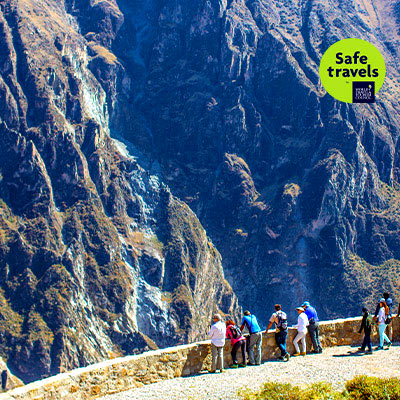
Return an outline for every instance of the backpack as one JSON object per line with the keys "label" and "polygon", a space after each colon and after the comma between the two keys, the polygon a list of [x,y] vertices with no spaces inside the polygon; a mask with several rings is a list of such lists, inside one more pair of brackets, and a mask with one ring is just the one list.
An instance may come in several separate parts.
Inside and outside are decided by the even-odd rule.
{"label": "backpack", "polygon": [[367,329],[371,328],[375,324],[373,320],[373,316],[369,314],[368,315],[365,321],[365,326]]}
{"label": "backpack", "polygon": [[237,339],[242,336],[242,333],[240,329],[235,325],[231,325],[230,329],[231,331],[232,337],[233,339]]}
{"label": "backpack", "polygon": [[277,329],[282,330],[286,330],[288,326],[287,321],[287,319],[283,317],[282,311],[278,311],[277,314],[277,319],[278,321],[276,325]]}

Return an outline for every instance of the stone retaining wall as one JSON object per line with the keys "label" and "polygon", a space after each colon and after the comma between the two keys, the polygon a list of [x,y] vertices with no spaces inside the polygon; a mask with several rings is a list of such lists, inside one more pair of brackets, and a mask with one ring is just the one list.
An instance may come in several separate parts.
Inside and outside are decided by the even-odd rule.
{"label": "stone retaining wall", "polygon": [[[209,340],[193,344],[173,347],[161,350],[147,352],[139,355],[110,360],[32,383],[0,395],[0,400],[24,399],[35,400],[81,400],[94,399],[105,395],[123,391],[165,379],[196,374],[209,368],[211,363],[210,350],[211,346]],[[362,336],[358,334],[361,318],[355,318],[320,322],[320,336],[323,347],[342,345],[359,345],[362,340]],[[262,350],[263,360],[275,358],[279,353],[274,341],[274,332],[264,334]],[[400,321],[397,317],[393,322],[394,340],[400,340]],[[294,350],[292,343],[291,343],[296,333],[295,329],[289,327],[288,340],[288,350],[291,354]],[[228,366],[231,362],[230,352],[232,348],[227,340],[225,347],[225,365]],[[377,343],[378,334],[374,333],[373,340]],[[311,344],[308,337],[307,349],[311,349]]]}

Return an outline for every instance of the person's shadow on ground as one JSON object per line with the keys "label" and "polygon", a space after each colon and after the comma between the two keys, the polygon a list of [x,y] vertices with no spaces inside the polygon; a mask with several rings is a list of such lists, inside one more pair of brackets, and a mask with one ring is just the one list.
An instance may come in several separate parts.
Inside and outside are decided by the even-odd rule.
{"label": "person's shadow on ground", "polygon": [[355,351],[349,351],[345,354],[341,354],[333,355],[333,357],[341,358],[342,357],[353,357],[366,356],[374,354],[375,353],[367,353],[363,351],[357,350]]}

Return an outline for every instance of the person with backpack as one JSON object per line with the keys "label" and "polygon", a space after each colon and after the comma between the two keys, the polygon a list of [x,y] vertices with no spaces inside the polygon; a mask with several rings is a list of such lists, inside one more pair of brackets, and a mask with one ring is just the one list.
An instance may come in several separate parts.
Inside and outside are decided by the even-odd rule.
{"label": "person with backpack", "polygon": [[393,344],[385,333],[385,330],[388,323],[389,317],[389,307],[387,306],[384,298],[381,298],[380,302],[379,303],[380,307],[377,319],[378,319],[379,335],[379,346],[374,350],[382,350],[384,345],[385,340],[388,344],[388,348]]}
{"label": "person with backpack", "polygon": [[367,354],[368,353],[372,353],[372,349],[371,338],[370,339],[373,322],[373,316],[369,314],[368,310],[364,307],[365,308],[362,308],[363,313],[363,317],[359,331],[360,335],[364,329],[364,339],[362,344],[359,350],[364,352],[367,346],[368,348]]}
{"label": "person with backpack", "polygon": [[287,324],[287,315],[281,309],[281,305],[276,303],[274,307],[275,309],[275,313],[273,313],[269,321],[269,324],[266,330],[267,333],[271,327],[274,322],[276,331],[275,336],[275,340],[281,352],[281,356],[278,358],[285,361],[289,361],[290,356],[286,349],[286,343],[288,331],[287,330],[288,325]]}
{"label": "person with backpack", "polygon": [[[386,324],[387,326],[386,331],[388,336],[391,341],[392,339],[392,334],[393,336],[391,320],[392,320],[392,312],[393,302],[388,292],[384,292],[382,297],[385,301],[385,302],[389,309],[389,312]],[[376,307],[374,316],[376,320],[380,309],[380,303],[379,302]]]}
{"label": "person with backpack", "polygon": [[245,311],[240,328],[243,333],[244,328],[246,327],[250,334],[249,351],[249,365],[261,365],[261,361],[262,357],[261,353],[262,339],[262,333],[261,329],[258,324],[256,316],[251,314],[249,311]]}
{"label": "person with backpack", "polygon": [[[231,354],[233,362],[230,368],[246,367],[247,361],[246,342],[246,338],[242,334],[241,330],[235,324],[231,319],[226,322],[226,337],[231,340],[232,349]],[[242,363],[239,364],[237,360],[237,352],[241,347],[242,357]]]}
{"label": "person with backpack", "polygon": [[[308,318],[304,311],[306,310],[302,307],[297,307],[296,310],[298,313],[298,323],[296,327],[298,332],[296,336],[293,340],[293,344],[295,348],[295,353],[292,355],[295,357],[300,355],[305,356],[306,354],[306,342],[307,326],[309,325]],[[300,341],[301,341],[303,349],[301,353],[298,343]]]}
{"label": "person with backpack", "polygon": [[317,353],[322,353],[322,348],[319,337],[319,320],[317,312],[315,308],[311,306],[309,302],[305,301],[301,306],[305,309],[305,313],[307,316],[309,323],[307,329],[311,339],[313,347],[312,353],[316,354]]}

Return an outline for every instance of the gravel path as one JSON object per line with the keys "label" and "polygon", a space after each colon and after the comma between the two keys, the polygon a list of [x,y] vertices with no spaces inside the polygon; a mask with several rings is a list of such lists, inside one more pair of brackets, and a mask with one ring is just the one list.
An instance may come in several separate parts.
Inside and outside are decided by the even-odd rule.
{"label": "gravel path", "polygon": [[356,353],[357,348],[346,346],[328,348],[321,354],[292,358],[289,362],[267,361],[260,366],[250,366],[238,369],[229,369],[224,373],[218,373],[214,374],[204,373],[194,376],[172,379],[134,389],[129,391],[103,397],[102,400],[227,400],[239,399],[237,393],[239,389],[247,386],[252,389],[258,389],[266,380],[302,385],[318,381],[326,381],[332,383],[336,388],[343,389],[345,381],[357,375],[363,374],[382,377],[400,377],[400,345],[395,345],[386,351],[378,351],[366,356],[362,353]]}

